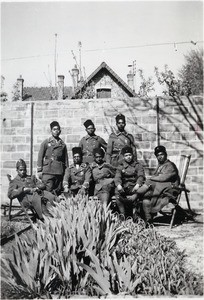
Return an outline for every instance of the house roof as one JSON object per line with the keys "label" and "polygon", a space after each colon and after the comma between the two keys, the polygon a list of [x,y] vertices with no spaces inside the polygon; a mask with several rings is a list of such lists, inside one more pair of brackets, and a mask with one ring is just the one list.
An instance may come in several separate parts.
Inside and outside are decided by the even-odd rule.
{"label": "house roof", "polygon": [[120,77],[104,62],[102,62],[100,66],[91,74],[83,84],[82,86],[77,88],[76,90],[76,94],[78,94],[81,90],[82,89],[90,83],[98,73],[105,69],[113,78],[114,76],[115,81],[118,82],[119,86],[120,84],[121,86],[130,97],[135,97],[136,95],[136,94]]}
{"label": "house roof", "polygon": [[[24,97],[23,97],[25,100],[31,97],[34,99],[32,100],[52,100],[55,92],[54,87],[24,87],[23,90]],[[66,98],[71,98],[73,94],[72,89],[72,87],[64,87],[64,94]]]}

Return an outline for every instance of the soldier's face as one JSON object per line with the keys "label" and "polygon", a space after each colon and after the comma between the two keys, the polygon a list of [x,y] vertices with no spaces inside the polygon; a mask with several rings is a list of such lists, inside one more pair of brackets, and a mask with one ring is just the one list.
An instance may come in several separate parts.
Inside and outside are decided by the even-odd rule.
{"label": "soldier's face", "polygon": [[19,166],[17,170],[18,175],[22,178],[26,177],[26,173],[27,173],[26,167],[22,166]]}
{"label": "soldier's face", "polygon": [[75,154],[73,157],[74,164],[81,164],[82,160],[82,158],[80,154]]}
{"label": "soldier's face", "polygon": [[92,125],[88,126],[86,129],[87,133],[91,136],[95,133],[95,127]]}
{"label": "soldier's face", "polygon": [[162,152],[159,152],[156,157],[157,157],[157,159],[160,165],[161,164],[162,164],[166,161],[167,157],[166,153]]}
{"label": "soldier's face", "polygon": [[56,138],[57,136],[58,138],[61,132],[60,128],[58,126],[54,126],[51,131],[52,135],[52,136]]}
{"label": "soldier's face", "polygon": [[132,162],[133,158],[133,155],[130,153],[125,153],[124,156],[124,160],[128,163]]}
{"label": "soldier's face", "polygon": [[124,120],[121,119],[119,120],[118,121],[116,124],[118,128],[119,131],[124,131],[124,129],[126,125],[126,122],[125,124]]}
{"label": "soldier's face", "polygon": [[99,164],[101,164],[103,161],[103,157],[99,154],[97,154],[93,157],[95,158],[95,162]]}

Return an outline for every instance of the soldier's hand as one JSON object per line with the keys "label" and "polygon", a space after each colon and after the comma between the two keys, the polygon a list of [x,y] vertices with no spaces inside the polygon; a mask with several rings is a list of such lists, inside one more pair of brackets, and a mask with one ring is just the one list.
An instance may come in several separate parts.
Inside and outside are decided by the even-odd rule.
{"label": "soldier's hand", "polygon": [[134,187],[132,191],[134,193],[138,190],[140,186],[139,186],[138,182]]}
{"label": "soldier's hand", "polygon": [[64,187],[64,193],[68,193],[69,191],[69,189],[67,185],[65,186]]}
{"label": "soldier's hand", "polygon": [[127,196],[127,198],[129,201],[134,202],[136,200],[137,196],[136,194],[132,194],[134,195]]}
{"label": "soldier's hand", "polygon": [[120,194],[124,194],[125,192],[122,186],[120,184],[117,186],[117,190],[118,190]]}
{"label": "soldier's hand", "polygon": [[30,194],[34,191],[33,190],[32,188],[24,187],[23,190],[24,193],[26,194]]}

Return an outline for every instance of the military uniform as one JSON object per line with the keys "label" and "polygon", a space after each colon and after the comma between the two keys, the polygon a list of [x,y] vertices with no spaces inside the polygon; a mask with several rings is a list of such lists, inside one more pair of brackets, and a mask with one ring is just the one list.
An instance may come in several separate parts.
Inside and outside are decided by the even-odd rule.
{"label": "military uniform", "polygon": [[116,200],[120,213],[126,216],[132,216],[133,202],[128,200],[127,197],[132,195],[136,193],[132,191],[135,185],[138,184],[140,187],[144,183],[145,177],[144,169],[142,165],[138,162],[134,160],[130,163],[128,163],[124,161],[118,166],[115,177],[115,183],[116,187],[120,184],[123,188],[124,192],[122,194],[116,189]]}
{"label": "military uniform", "polygon": [[[150,179],[145,182],[145,186],[149,187],[148,188],[148,191],[143,195],[143,208],[146,215],[146,220],[151,219],[151,213],[156,213],[160,211],[163,207],[169,203],[170,197],[165,195],[165,191],[169,191],[173,188],[171,187],[178,187],[180,182],[180,179],[176,165],[174,163],[167,159],[162,165],[158,165],[158,166],[154,174]],[[139,194],[142,191],[143,187],[141,187],[138,191]]]}
{"label": "military uniform", "polygon": [[8,192],[8,197],[11,199],[17,198],[20,203],[25,207],[30,207],[35,209],[35,211],[40,219],[43,219],[42,212],[42,198],[46,198],[52,205],[54,200],[56,200],[56,197],[51,193],[47,191],[42,191],[40,190],[28,193],[24,192],[24,188],[33,188],[40,187],[41,183],[34,175],[32,176],[27,176],[23,178],[18,175],[10,182]]}
{"label": "military uniform", "polygon": [[92,176],[95,184],[94,195],[98,197],[103,203],[108,204],[110,201],[111,194],[113,193],[114,185],[114,179],[115,171],[111,165],[106,163],[105,162],[100,165],[95,162],[93,162],[90,167],[91,167],[92,172]]}
{"label": "military uniform", "polygon": [[37,170],[38,172],[42,172],[42,181],[45,183],[47,191],[53,192],[53,191],[58,195],[59,195],[62,189],[62,182],[65,170],[68,166],[68,160],[67,147],[60,137],[58,141],[51,136],[51,137],[47,139],[41,144],[38,156],[37,166]]}
{"label": "military uniform", "polygon": [[63,187],[68,186],[73,195],[76,195],[81,188],[84,187],[86,191],[88,190],[90,181],[91,179],[91,171],[89,165],[85,163],[81,163],[78,169],[73,163],[70,167],[69,167],[66,169],[63,181]]}
{"label": "military uniform", "polygon": [[79,147],[83,148],[82,149],[83,157],[83,162],[86,163],[92,163],[94,160],[93,153],[93,149],[96,148],[103,148],[105,151],[107,147],[107,144],[104,139],[99,136],[98,136],[94,134],[93,136],[87,135],[81,139],[80,144],[79,142]]}
{"label": "military uniform", "polygon": [[137,159],[136,152],[136,148],[132,134],[130,134],[125,131],[121,132],[118,129],[115,133],[111,133],[108,142],[106,154],[106,161],[115,167],[117,167],[123,159],[123,157],[121,154],[121,149],[125,146],[131,146],[133,151],[134,158]]}

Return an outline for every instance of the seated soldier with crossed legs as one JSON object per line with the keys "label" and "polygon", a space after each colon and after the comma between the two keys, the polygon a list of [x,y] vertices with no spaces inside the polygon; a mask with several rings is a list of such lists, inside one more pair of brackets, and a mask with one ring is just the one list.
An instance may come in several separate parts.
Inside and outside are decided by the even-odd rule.
{"label": "seated soldier with crossed legs", "polygon": [[20,203],[26,208],[34,209],[35,213],[35,217],[44,222],[43,214],[50,216],[49,211],[44,210],[42,206],[42,200],[46,200],[50,202],[55,207],[54,201],[58,198],[51,193],[45,190],[45,185],[38,180],[34,175],[31,176],[27,175],[27,167],[25,162],[23,159],[19,159],[16,164],[17,176],[10,182],[8,192],[8,197],[11,199],[17,198]]}
{"label": "seated soldier with crossed legs", "polygon": [[178,170],[175,164],[168,159],[167,158],[167,152],[164,146],[160,145],[154,149],[154,153],[156,157],[158,162],[158,166],[153,176],[145,182],[146,183],[137,190],[137,194],[141,196],[142,195],[143,200],[142,202],[143,206],[144,216],[147,227],[152,223],[153,214],[159,212],[163,207],[169,203],[169,200],[173,198],[171,194],[173,191],[176,192],[179,185],[180,181]]}

